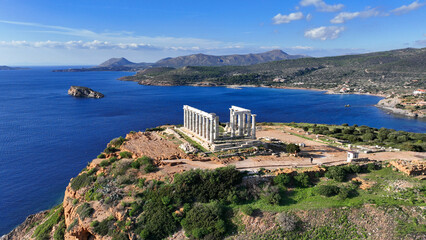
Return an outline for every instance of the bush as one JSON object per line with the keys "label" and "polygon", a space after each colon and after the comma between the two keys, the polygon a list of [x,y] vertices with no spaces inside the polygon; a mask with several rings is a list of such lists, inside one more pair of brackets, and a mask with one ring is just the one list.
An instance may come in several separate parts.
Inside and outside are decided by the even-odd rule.
{"label": "bush", "polygon": [[280,174],[278,175],[273,178],[273,182],[274,184],[282,187],[287,186],[289,186],[290,182],[291,182],[292,178],[290,175],[286,174]]}
{"label": "bush", "polygon": [[199,201],[202,202],[208,202],[212,200],[225,200],[231,193],[235,191],[237,185],[241,183],[242,179],[242,173],[231,166],[209,170],[202,170],[198,169],[194,170],[186,171],[180,174],[175,174],[174,182],[176,197],[187,202]]}
{"label": "bush", "polygon": [[139,169],[140,167],[140,162],[137,160],[136,160],[131,163],[131,167],[135,169]]}
{"label": "bush", "polygon": [[198,239],[221,239],[224,237],[226,230],[226,225],[222,206],[216,203],[211,203],[209,204],[195,204],[193,208],[189,210],[185,218],[181,223],[187,234],[191,237]]}
{"label": "bush", "polygon": [[113,141],[112,139],[108,145],[109,146],[115,147],[119,147],[127,140],[121,136],[117,138],[114,138]]}
{"label": "bush", "polygon": [[65,221],[66,220],[62,220],[59,224],[55,231],[53,236],[54,240],[63,240],[64,238],[66,228]]}
{"label": "bush", "polygon": [[276,217],[276,221],[282,230],[286,232],[290,231],[294,231],[296,229],[298,221],[297,217],[295,217],[295,216],[285,212],[281,212],[283,213],[279,213]]}
{"label": "bush", "polygon": [[104,160],[100,162],[99,166],[104,167],[105,167],[110,165],[110,161],[108,160]]}
{"label": "bush", "polygon": [[297,145],[291,143],[287,145],[286,148],[286,152],[289,153],[296,153],[300,152],[300,147]]}
{"label": "bush", "polygon": [[103,153],[102,153],[98,155],[97,158],[102,159],[106,158],[106,155]]}
{"label": "bush", "polygon": [[51,210],[46,218],[48,219],[42,223],[43,224],[38,225],[34,232],[32,236],[36,238],[36,240],[39,240],[50,239],[50,234],[52,230],[53,226],[54,226],[64,219],[63,210],[62,204],[61,204]]}
{"label": "bush", "polygon": [[78,207],[76,211],[79,216],[81,220],[83,220],[87,217],[91,217],[94,212],[94,210],[90,205],[90,204],[85,202]]}
{"label": "bush", "polygon": [[100,222],[95,220],[90,224],[93,229],[94,232],[101,235],[102,236],[113,234],[114,224],[116,221],[114,217],[112,216],[109,217]]}
{"label": "bush", "polygon": [[339,190],[338,196],[340,200],[345,200],[346,198],[350,198],[356,195],[357,195],[356,189],[357,187],[357,185],[353,184],[352,186],[342,187]]}
{"label": "bush", "polygon": [[309,187],[310,185],[310,181],[309,176],[305,173],[298,173],[297,175],[293,177],[295,185],[301,187]]}
{"label": "bush", "polygon": [[326,177],[330,179],[333,179],[337,181],[342,182],[346,179],[346,171],[342,168],[344,167],[334,166],[333,167],[329,167],[326,173],[325,174]]}
{"label": "bush", "polygon": [[247,205],[245,205],[241,207],[241,210],[245,215],[250,216],[253,214],[254,210],[251,206]]}
{"label": "bush", "polygon": [[104,153],[109,154],[114,153],[120,150],[114,147],[108,146],[108,147],[104,149]]}
{"label": "bush", "polygon": [[75,177],[71,182],[71,188],[75,191],[79,190],[80,188],[85,187],[92,183],[94,179],[94,178],[87,173],[83,173]]}
{"label": "bush", "polygon": [[265,201],[270,204],[276,205],[280,205],[279,204],[281,200],[280,190],[278,187],[269,185],[265,185],[262,190],[261,194],[261,198]]}
{"label": "bush", "polygon": [[339,187],[332,185],[321,185],[317,187],[317,193],[323,196],[327,196],[328,197],[333,196],[339,193]]}
{"label": "bush", "polygon": [[119,154],[121,158],[132,158],[132,153],[125,151],[124,152],[120,152],[120,154]]}
{"label": "bush", "polygon": [[124,175],[129,168],[130,168],[131,162],[127,160],[123,161],[120,161],[114,164],[113,163],[113,167],[112,172],[113,176],[118,177],[116,176]]}

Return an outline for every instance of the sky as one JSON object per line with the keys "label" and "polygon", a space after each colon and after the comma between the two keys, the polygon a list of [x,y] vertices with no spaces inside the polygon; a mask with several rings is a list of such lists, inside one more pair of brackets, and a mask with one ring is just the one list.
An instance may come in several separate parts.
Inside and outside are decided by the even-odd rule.
{"label": "sky", "polygon": [[198,53],[218,55],[254,53],[280,49],[290,54],[301,54],[317,57],[362,53],[404,48],[426,48],[426,0],[280,0],[216,0],[212,1],[192,0],[75,0],[71,1],[59,0],[0,0],[0,65],[18,66],[45,65],[96,65],[112,57],[124,57],[133,62],[153,62],[166,57],[173,57]]}

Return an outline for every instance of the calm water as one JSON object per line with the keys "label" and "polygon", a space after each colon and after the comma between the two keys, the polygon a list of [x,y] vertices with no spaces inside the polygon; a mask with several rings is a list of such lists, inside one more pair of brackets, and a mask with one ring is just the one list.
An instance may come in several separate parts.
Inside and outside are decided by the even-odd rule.
{"label": "calm water", "polygon": [[[230,105],[235,105],[250,109],[258,115],[257,121],[306,122],[340,124],[344,123],[392,128],[399,130],[426,132],[426,122],[417,120],[394,117],[372,106],[379,101],[380,97],[353,95],[326,95],[316,91],[251,88],[237,89],[190,87],[165,87],[141,86],[135,83],[116,81],[118,77],[133,73],[111,72],[58,73],[51,72],[51,68],[35,68],[31,70],[19,71],[0,71],[0,237],[25,219],[27,215],[49,208],[62,201],[64,190],[70,179],[75,176],[94,158],[104,149],[107,142],[114,137],[123,136],[131,130],[141,130],[167,123],[180,124],[182,120],[182,105],[187,104],[211,112],[217,113],[222,121],[228,121]],[[71,84],[90,87],[105,94],[104,99],[79,99],[68,96],[67,91]],[[350,104],[352,108],[345,108],[344,104]]]}

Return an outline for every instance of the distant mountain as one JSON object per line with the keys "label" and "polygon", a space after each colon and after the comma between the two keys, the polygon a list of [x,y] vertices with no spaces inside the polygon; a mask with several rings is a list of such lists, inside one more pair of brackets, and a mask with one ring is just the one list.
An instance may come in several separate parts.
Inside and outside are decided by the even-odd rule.
{"label": "distant mountain", "polygon": [[158,67],[167,67],[178,68],[186,66],[243,66],[273,61],[302,58],[307,57],[302,55],[290,55],[280,50],[273,50],[263,53],[239,55],[230,55],[218,56],[202,54],[196,54],[171,58],[165,58],[160,60],[155,63],[135,63],[130,61],[125,58],[112,58],[104,62],[97,66],[90,68],[74,69],[56,70],[54,71],[61,72],[98,71],[137,71],[149,68]]}
{"label": "distant mountain", "polygon": [[24,70],[29,68],[14,67],[4,66],[0,66],[0,70]]}
{"label": "distant mountain", "polygon": [[273,50],[267,52],[255,54],[235,55],[216,56],[203,54],[195,54],[186,56],[182,56],[173,58],[167,58],[160,60],[154,64],[154,67],[172,67],[177,68],[187,66],[226,66],[224,65],[241,66],[250,65],[267,62],[281,60],[301,58],[307,56],[295,55],[290,55],[280,50]]}
{"label": "distant mountain", "polygon": [[104,62],[97,66],[100,67],[114,67],[130,65],[132,65],[136,64],[130,61],[125,58],[121,57],[122,58],[112,58]]}

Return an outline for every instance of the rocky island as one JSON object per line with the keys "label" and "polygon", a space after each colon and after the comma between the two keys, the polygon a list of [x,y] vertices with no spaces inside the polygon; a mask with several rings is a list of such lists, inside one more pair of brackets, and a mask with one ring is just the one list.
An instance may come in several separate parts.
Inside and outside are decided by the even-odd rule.
{"label": "rocky island", "polygon": [[[106,240],[163,239],[367,239],[424,239],[426,235],[425,198],[424,194],[426,167],[424,145],[419,140],[425,140],[426,134],[354,126],[295,123],[255,123],[255,119],[248,110],[233,106],[230,113],[236,116],[228,125],[220,124],[216,116],[188,106],[184,106],[184,126],[167,125],[149,129],[144,132],[131,132],[126,136],[113,139],[99,155],[69,183],[66,189],[63,203],[49,210],[33,215],[1,240],[23,239],[77,239],[81,240],[98,239]],[[375,147],[374,137],[382,138],[382,142],[394,147]],[[246,114],[252,117],[251,125],[247,124],[249,120],[241,120],[238,116]],[[350,134],[349,143],[337,139],[340,132],[342,137]],[[413,150],[396,149],[395,145],[410,149],[411,144]],[[212,121],[197,121],[201,116]],[[237,146],[233,142],[248,142]]]}
{"label": "rocky island", "polygon": [[75,97],[79,97],[94,98],[103,98],[104,96],[102,93],[98,92],[95,91],[87,87],[77,86],[71,86],[69,90],[68,89],[68,94]]}

